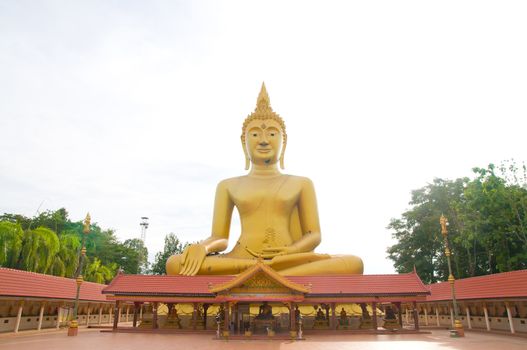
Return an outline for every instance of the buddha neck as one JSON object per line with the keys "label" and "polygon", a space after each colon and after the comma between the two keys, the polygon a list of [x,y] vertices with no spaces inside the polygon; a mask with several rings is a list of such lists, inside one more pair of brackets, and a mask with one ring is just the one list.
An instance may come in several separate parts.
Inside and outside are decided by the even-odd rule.
{"label": "buddha neck", "polygon": [[277,163],[263,165],[252,163],[251,169],[248,175],[248,176],[255,177],[273,177],[281,175],[281,174],[278,168]]}

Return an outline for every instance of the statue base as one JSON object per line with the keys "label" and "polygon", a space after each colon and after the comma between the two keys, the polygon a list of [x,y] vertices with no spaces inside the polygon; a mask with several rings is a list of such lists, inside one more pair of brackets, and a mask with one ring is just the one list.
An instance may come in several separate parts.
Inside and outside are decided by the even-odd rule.
{"label": "statue base", "polygon": [[400,329],[401,327],[399,323],[396,319],[384,319],[383,329],[384,328],[387,330],[394,331]]}
{"label": "statue base", "polygon": [[315,318],[315,321],[313,325],[313,329],[329,329],[329,325],[327,321],[328,320],[316,320]]}
{"label": "statue base", "polygon": [[373,321],[370,319],[361,319],[360,324],[360,329],[373,329]]}

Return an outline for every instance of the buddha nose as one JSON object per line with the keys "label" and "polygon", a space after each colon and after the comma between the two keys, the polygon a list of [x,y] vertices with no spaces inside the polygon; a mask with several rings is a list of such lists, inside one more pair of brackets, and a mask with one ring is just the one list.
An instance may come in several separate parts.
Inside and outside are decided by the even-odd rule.
{"label": "buddha nose", "polygon": [[264,147],[269,145],[269,143],[265,140],[264,140],[259,143],[259,145]]}

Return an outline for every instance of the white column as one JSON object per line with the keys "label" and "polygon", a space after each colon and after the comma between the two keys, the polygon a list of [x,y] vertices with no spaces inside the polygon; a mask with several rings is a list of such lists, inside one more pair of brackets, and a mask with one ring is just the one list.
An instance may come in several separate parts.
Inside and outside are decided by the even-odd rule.
{"label": "white column", "polygon": [[449,306],[450,314],[451,324],[452,328],[453,328],[455,324],[454,323],[454,315],[453,308]]}
{"label": "white column", "polygon": [[102,321],[102,305],[100,305],[99,308],[99,313],[98,324],[101,325]]}
{"label": "white column", "polygon": [[429,325],[428,322],[427,305],[424,306],[424,307],[424,309],[425,325],[427,326]]}
{"label": "white column", "polygon": [[405,309],[405,320],[406,324],[409,324],[409,310],[407,306]]}
{"label": "white column", "polygon": [[468,328],[471,329],[472,329],[471,321],[470,316],[471,318],[470,313],[470,309],[467,305],[466,308],[466,313]]}
{"label": "white column", "polygon": [[23,309],[23,302],[20,302],[17,314],[17,318],[16,320],[14,332],[16,333],[18,332],[21,320],[22,313]]}
{"label": "white column", "polygon": [[41,330],[42,324],[44,313],[44,303],[42,303],[40,309],[39,315],[39,319],[38,323],[37,330]]}
{"label": "white column", "polygon": [[435,309],[436,313],[436,323],[439,328],[440,326],[439,311],[439,309],[437,305],[436,305]]}
{"label": "white column", "polygon": [[118,312],[118,321],[116,322],[120,323],[121,321],[121,317],[122,309],[123,308],[119,307]]}
{"label": "white column", "polygon": [[140,307],[139,319],[142,320],[143,312],[143,304],[141,304]]}
{"label": "white column", "polygon": [[62,307],[59,306],[58,308],[56,324],[56,329],[59,329],[60,325],[60,321],[62,314]]}
{"label": "white column", "polygon": [[487,330],[488,331],[492,330],[491,329],[488,315],[488,311],[486,306],[484,303],[483,308],[485,319]]}
{"label": "white column", "polygon": [[110,307],[109,314],[109,323],[112,323],[112,311],[113,307]]}
{"label": "white column", "polygon": [[87,312],[87,319],[86,324],[88,327],[90,320],[91,310],[90,305],[88,305]]}
{"label": "white column", "polygon": [[507,303],[505,303],[509,322],[510,328],[510,332],[514,334],[515,332],[513,321],[512,314],[510,307],[511,306]]}
{"label": "white column", "polygon": [[129,307],[127,304],[126,311],[126,322],[130,321],[129,320]]}

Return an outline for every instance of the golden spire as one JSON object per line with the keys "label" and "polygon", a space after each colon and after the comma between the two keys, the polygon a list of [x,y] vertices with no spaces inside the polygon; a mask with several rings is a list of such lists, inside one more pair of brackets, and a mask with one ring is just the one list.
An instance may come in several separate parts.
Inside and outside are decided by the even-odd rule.
{"label": "golden spire", "polygon": [[266,89],[265,84],[266,83],[262,82],[262,87],[257,99],[257,105],[255,111],[266,112],[264,111],[272,110],[271,106],[270,105],[270,99]]}

